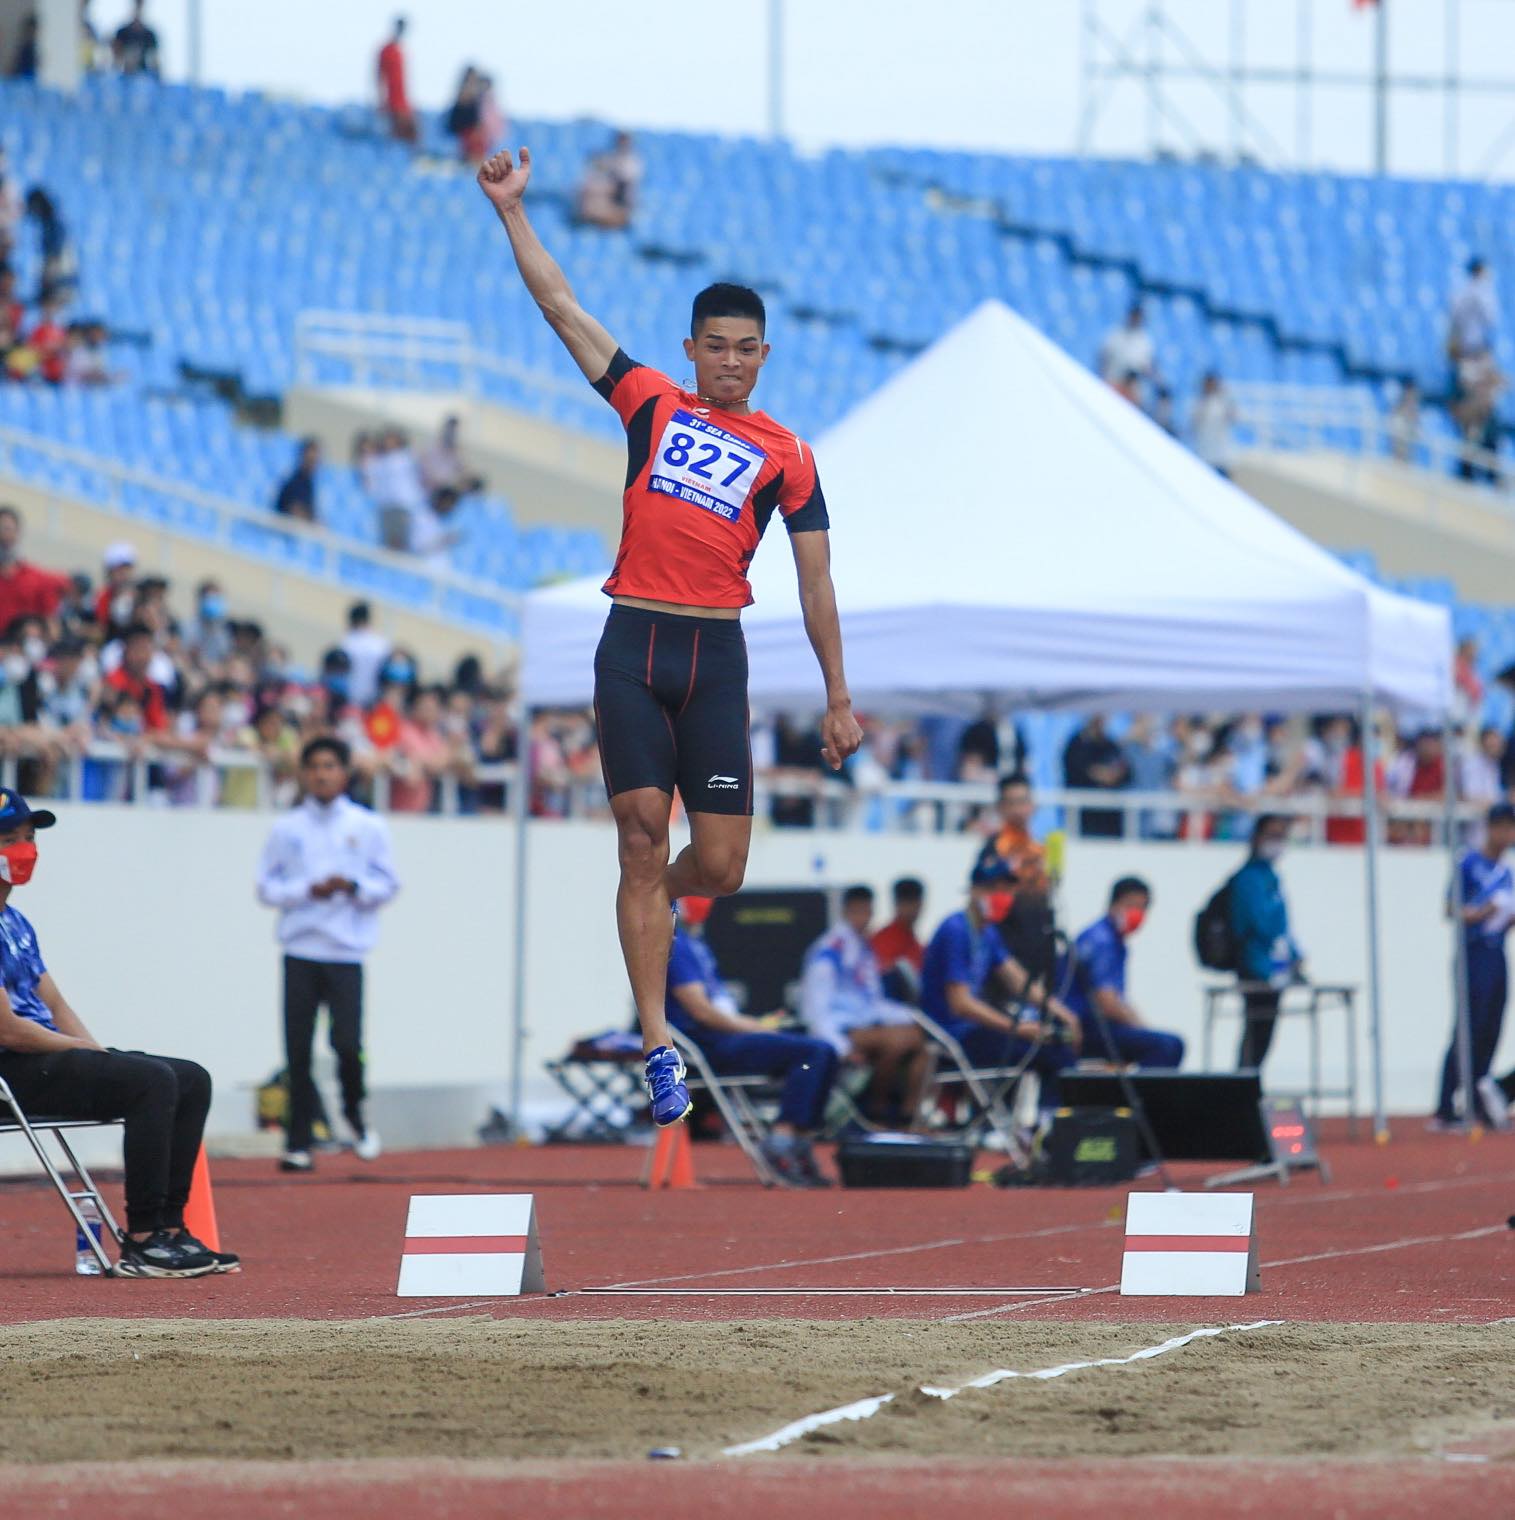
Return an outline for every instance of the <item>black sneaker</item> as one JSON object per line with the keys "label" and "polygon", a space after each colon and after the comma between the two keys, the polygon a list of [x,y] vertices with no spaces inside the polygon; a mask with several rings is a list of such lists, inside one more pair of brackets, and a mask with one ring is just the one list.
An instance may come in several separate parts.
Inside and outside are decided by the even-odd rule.
{"label": "black sneaker", "polygon": [[123,1240],[119,1259],[114,1270],[114,1275],[138,1278],[190,1278],[209,1274],[216,1270],[216,1263],[212,1255],[186,1236],[175,1237],[160,1229],[145,1241],[135,1241],[128,1236]]}
{"label": "black sneaker", "polygon": [[816,1158],[809,1139],[800,1142],[798,1149],[798,1157],[800,1169],[806,1179],[807,1185],[814,1188],[828,1188],[834,1185],[833,1181],[821,1168]]}
{"label": "black sneaker", "polygon": [[828,1185],[823,1180],[817,1181],[806,1165],[802,1149],[796,1142],[786,1137],[768,1136],[759,1146],[780,1185],[797,1188],[809,1188]]}
{"label": "black sneaker", "polygon": [[299,1150],[297,1151],[288,1151],[280,1158],[279,1171],[289,1173],[311,1173],[314,1169],[314,1163],[309,1150]]}
{"label": "black sneaker", "polygon": [[213,1271],[218,1274],[239,1273],[241,1269],[240,1257],[233,1253],[213,1250],[191,1234],[184,1228],[173,1238],[175,1243],[181,1246],[187,1246],[203,1253],[211,1258],[215,1263]]}

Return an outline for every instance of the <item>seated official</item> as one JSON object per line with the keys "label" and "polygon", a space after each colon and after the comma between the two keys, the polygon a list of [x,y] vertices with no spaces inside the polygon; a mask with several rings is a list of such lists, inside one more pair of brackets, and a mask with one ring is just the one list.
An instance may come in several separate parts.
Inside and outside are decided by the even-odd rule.
{"label": "seated official", "polygon": [[837,1070],[838,1054],[827,1041],[769,1029],[763,1022],[739,1013],[724,986],[712,951],[702,937],[712,904],[711,898],[681,898],[667,976],[666,1017],[674,1029],[690,1035],[719,1075],[764,1075],[783,1078],[783,1090],[779,1118],[761,1144],[765,1156],[784,1184],[800,1187],[830,1186],[813,1155],[812,1136],[821,1128]]}
{"label": "seated official", "polygon": [[895,881],[892,888],[893,918],[873,935],[869,944],[879,967],[885,995],[910,1004],[918,1003],[921,971],[925,948],[917,938],[917,928],[924,906],[924,885],[918,878],[904,877]]}
{"label": "seated official", "polygon": [[1076,1017],[1054,997],[1046,1000],[1047,1017],[1063,1032],[1061,1040],[1048,1040],[1050,1028],[1028,1012],[1012,1016],[998,1002],[1037,993],[1026,971],[1007,951],[997,929],[1013,904],[1013,875],[1003,858],[991,857],[981,860],[973,870],[967,907],[942,922],[927,947],[922,974],[922,1011],[959,1042],[974,1067],[1008,1067],[1025,1062],[1041,1079],[1041,1105],[1044,1110],[1056,1106],[1059,1073],[1075,1062],[1082,1031]]}
{"label": "seated official", "polygon": [[184,1228],[184,1215],[211,1097],[211,1079],[202,1067],[188,1060],[107,1049],[99,1044],[64,998],[42,959],[35,929],[9,901],[14,889],[30,881],[37,860],[36,833],[57,823],[53,812],[31,809],[18,792],[0,788],[0,1056],[0,1073],[25,1113],[86,1120],[124,1120],[126,1229],[115,1274],[127,1277],[190,1277],[238,1269],[238,1257],[209,1250]]}
{"label": "seated official", "polygon": [[882,1123],[913,1123],[930,1067],[926,1040],[909,1007],[885,997],[880,973],[867,937],[875,896],[867,886],[853,886],[844,891],[841,919],[816,940],[805,953],[801,985],[801,1014],[810,1032],[827,1041],[844,1061],[869,1068],[871,1077],[861,1105],[867,1117]]}
{"label": "seated official", "polygon": [[1126,996],[1127,939],[1139,929],[1151,904],[1151,888],[1137,877],[1118,879],[1111,891],[1109,911],[1076,938],[1071,957],[1064,956],[1056,979],[1068,1007],[1079,1018],[1083,1033],[1082,1052],[1085,1058],[1156,1068],[1177,1068],[1182,1062],[1185,1046],[1180,1036],[1147,1028]]}

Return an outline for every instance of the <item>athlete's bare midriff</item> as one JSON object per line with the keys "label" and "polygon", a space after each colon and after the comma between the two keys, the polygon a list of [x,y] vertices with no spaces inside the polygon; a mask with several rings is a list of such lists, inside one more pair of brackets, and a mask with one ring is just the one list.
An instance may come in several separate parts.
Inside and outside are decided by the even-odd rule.
{"label": "athlete's bare midriff", "polygon": [[638,609],[684,616],[731,620],[739,620],[742,609],[735,607],[707,607],[672,603],[628,596],[617,595],[612,598],[613,604]]}

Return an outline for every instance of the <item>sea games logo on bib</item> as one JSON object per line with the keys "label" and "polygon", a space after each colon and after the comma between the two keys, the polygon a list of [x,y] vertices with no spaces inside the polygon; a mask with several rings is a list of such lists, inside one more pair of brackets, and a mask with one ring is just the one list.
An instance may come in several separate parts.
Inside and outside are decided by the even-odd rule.
{"label": "sea games logo on bib", "polygon": [[750,441],[730,433],[682,408],[675,410],[661,437],[648,481],[648,489],[699,507],[729,522],[736,523],[753,484],[766,461],[766,452]]}

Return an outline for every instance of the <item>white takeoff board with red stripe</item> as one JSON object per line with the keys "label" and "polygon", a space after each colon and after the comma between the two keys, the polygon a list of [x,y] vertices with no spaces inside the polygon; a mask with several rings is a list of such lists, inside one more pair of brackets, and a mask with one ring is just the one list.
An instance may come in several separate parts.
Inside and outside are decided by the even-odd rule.
{"label": "white takeoff board with red stripe", "polygon": [[397,1293],[400,1297],[507,1296],[546,1291],[532,1195],[492,1194],[414,1195],[410,1201]]}
{"label": "white takeoff board with red stripe", "polygon": [[1194,1193],[1164,1192],[1129,1194],[1124,1255],[1120,1291],[1123,1296],[1236,1296],[1260,1290],[1253,1194],[1247,1193]]}

